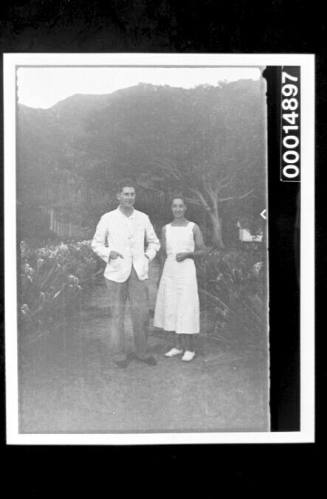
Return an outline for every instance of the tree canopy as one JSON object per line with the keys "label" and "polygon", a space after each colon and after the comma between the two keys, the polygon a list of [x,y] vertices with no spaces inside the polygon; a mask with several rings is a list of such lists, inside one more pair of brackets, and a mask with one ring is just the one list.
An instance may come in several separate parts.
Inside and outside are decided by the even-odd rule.
{"label": "tree canopy", "polygon": [[[57,192],[51,188],[68,173],[75,180],[75,184],[84,184],[103,201],[107,192],[108,200],[112,199],[115,183],[124,176],[134,179],[149,198],[166,203],[169,196],[176,190],[183,191],[190,203],[208,215],[211,221],[215,244],[222,247],[221,221],[226,215],[225,203],[241,211],[246,205],[250,212],[264,205],[266,176],[265,152],[265,110],[263,81],[240,80],[232,83],[223,83],[216,87],[203,85],[192,89],[186,89],[142,84],[107,95],[99,96],[79,95],[73,96],[47,110],[33,110],[19,105],[18,124],[18,163],[19,197],[24,204],[35,198],[40,203],[55,203]],[[81,210],[82,198],[78,206],[71,203],[71,210]],[[157,215],[158,205],[153,207],[153,216]],[[107,207],[98,206],[98,210],[106,211]],[[87,209],[82,212],[87,216]]]}

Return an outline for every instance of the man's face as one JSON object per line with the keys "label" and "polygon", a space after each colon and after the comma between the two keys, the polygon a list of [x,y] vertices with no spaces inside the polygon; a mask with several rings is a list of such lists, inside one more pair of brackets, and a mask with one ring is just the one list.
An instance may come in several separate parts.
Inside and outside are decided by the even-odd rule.
{"label": "man's face", "polygon": [[124,207],[129,208],[134,206],[135,200],[136,195],[134,187],[123,187],[123,188],[120,193],[118,193],[117,197],[120,203],[120,206]]}

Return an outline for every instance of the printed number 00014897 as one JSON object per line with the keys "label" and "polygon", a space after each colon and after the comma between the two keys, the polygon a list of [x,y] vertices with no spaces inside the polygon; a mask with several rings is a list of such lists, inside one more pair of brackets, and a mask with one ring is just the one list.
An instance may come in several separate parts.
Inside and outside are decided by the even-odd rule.
{"label": "printed number 00014897", "polygon": [[300,153],[297,149],[300,143],[299,132],[299,112],[295,112],[299,110],[299,92],[298,77],[291,75],[284,70],[282,73],[282,86],[281,90],[282,94],[282,100],[281,104],[282,110],[282,176],[284,180],[297,180],[300,174],[299,159],[300,161]]}

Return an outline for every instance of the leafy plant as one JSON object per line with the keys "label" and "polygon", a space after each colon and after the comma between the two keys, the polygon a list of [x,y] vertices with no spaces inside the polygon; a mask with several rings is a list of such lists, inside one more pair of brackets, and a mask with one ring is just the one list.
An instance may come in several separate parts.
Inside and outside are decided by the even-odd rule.
{"label": "leafy plant", "polygon": [[62,244],[55,246],[51,245],[36,249],[29,247],[25,242],[21,242],[21,262],[19,303],[20,309],[20,323],[23,329],[33,330],[48,326],[55,322],[67,313],[71,314],[81,306],[81,292],[89,286],[101,271],[98,267],[98,260],[92,251],[89,240],[76,243]]}
{"label": "leafy plant", "polygon": [[240,250],[221,251],[213,250],[198,262],[198,276],[202,309],[208,309],[213,311],[215,327],[213,333],[218,334],[223,333],[233,339],[248,338],[258,338],[265,336],[261,334],[266,330],[266,304],[267,300],[266,283],[266,255],[259,251]]}

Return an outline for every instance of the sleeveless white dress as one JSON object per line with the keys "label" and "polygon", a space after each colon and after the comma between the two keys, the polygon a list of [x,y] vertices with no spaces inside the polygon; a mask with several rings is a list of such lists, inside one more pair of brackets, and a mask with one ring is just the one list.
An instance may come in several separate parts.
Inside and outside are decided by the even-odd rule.
{"label": "sleeveless white dress", "polygon": [[164,266],[158,290],[154,318],[154,326],[169,331],[174,331],[179,334],[195,334],[199,333],[200,326],[199,321],[199,299],[195,264],[193,259],[189,258],[181,262],[176,262],[176,254],[180,252],[193,252],[195,245],[193,231],[194,223],[190,222],[185,226],[174,226],[170,224],[165,226],[166,246],[167,257]]}

